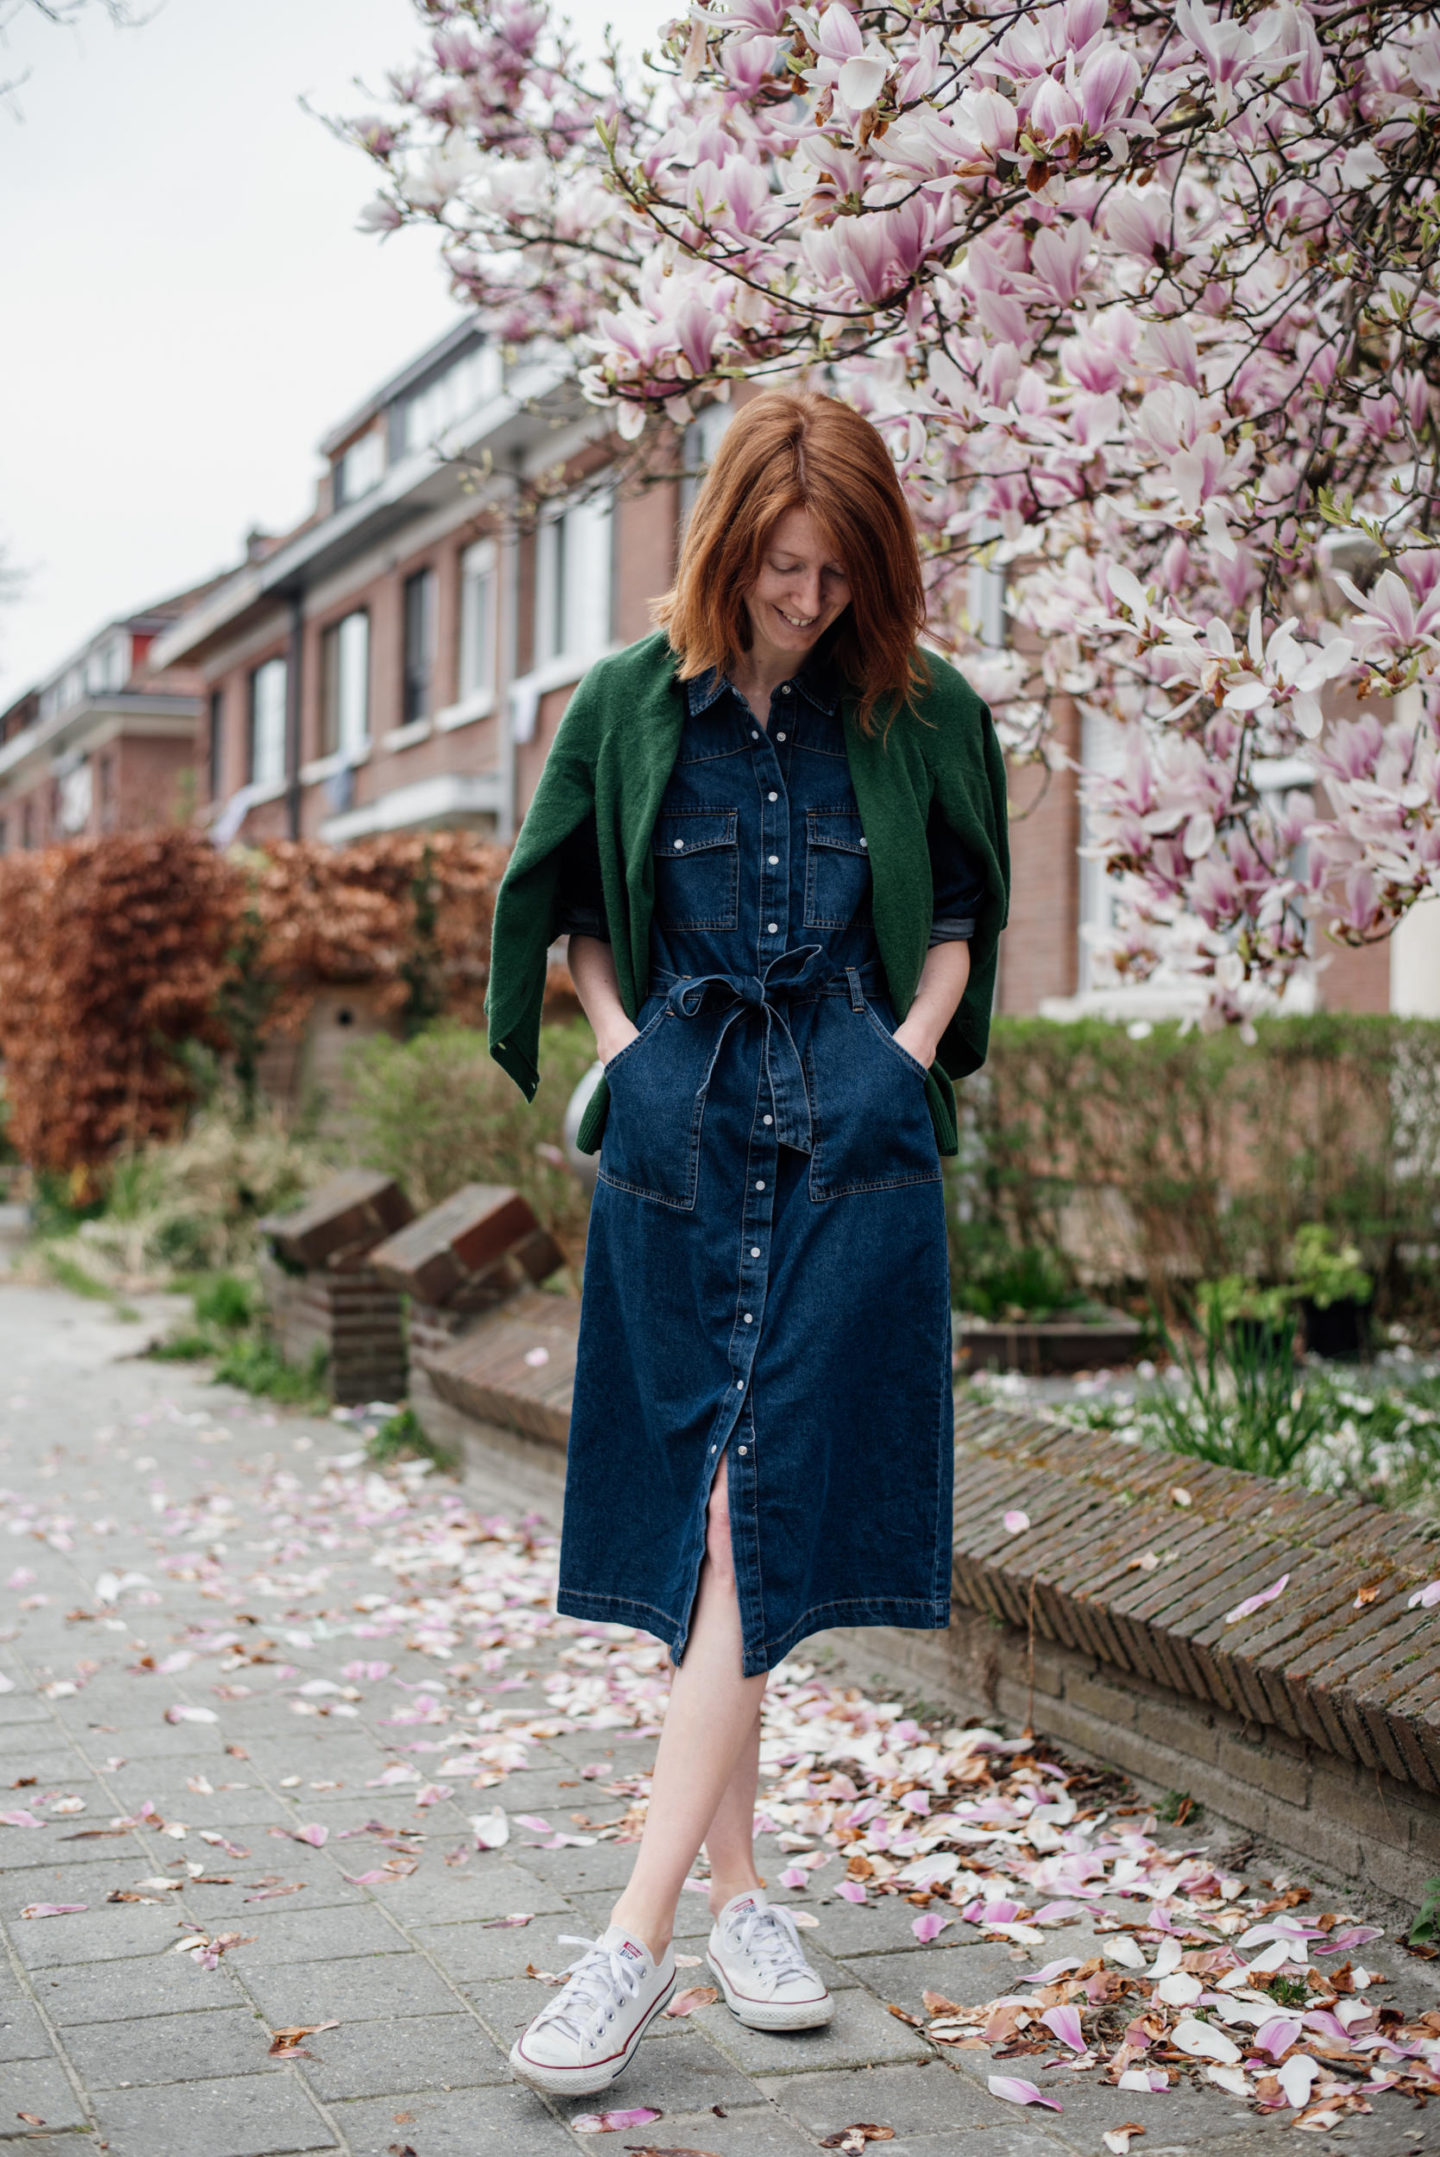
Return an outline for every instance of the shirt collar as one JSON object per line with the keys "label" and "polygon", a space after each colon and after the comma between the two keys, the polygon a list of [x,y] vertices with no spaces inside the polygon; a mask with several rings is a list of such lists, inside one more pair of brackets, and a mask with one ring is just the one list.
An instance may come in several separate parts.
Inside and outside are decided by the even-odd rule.
{"label": "shirt collar", "polygon": [[[828,716],[834,716],[839,706],[839,688],[833,669],[812,655],[792,678],[795,686],[813,706]],[[685,683],[688,715],[695,717],[709,709],[731,686],[726,676],[712,668]]]}

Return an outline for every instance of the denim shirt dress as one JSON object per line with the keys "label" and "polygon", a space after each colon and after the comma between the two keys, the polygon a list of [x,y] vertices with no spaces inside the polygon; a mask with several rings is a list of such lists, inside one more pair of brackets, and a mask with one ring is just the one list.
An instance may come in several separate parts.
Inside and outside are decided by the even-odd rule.
{"label": "denim shirt dress", "polygon": [[[605,1065],[611,1096],[587,1241],[560,1557],[559,1612],[643,1628],[682,1659],[705,1547],[707,1501],[716,1470],[726,1472],[746,1676],[769,1670],[804,1636],[831,1626],[878,1624],[937,1629],[949,1623],[953,1420],[948,1264],[941,1166],[920,1063],[898,1044],[871,923],[868,851],[846,758],[837,686],[814,667],[776,689],[765,725],[723,677],[689,682],[680,750],[655,822],[651,972],[637,1037]],[[931,942],[970,936],[980,887],[948,826],[935,817],[928,834],[935,899]],[[565,866],[563,929],[605,936],[598,880],[581,836]]]}

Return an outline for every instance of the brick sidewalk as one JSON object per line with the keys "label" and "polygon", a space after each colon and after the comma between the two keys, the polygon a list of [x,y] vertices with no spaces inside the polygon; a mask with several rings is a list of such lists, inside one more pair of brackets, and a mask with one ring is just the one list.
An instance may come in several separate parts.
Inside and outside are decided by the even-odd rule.
{"label": "brick sidewalk", "polygon": [[[920,2010],[925,1987],[970,2000],[1005,1992],[1034,1958],[953,1923],[944,1944],[917,1948],[907,1904],[809,1900],[820,1922],[806,1937],[838,1998],[830,2029],[786,2038],[746,2032],[718,2005],[661,2026],[613,2094],[568,2109],[652,2105],[660,2121],[604,2137],[570,2132],[566,2109],[511,2083],[504,2052],[543,1997],[526,1965],[556,1970],[575,1953],[557,1935],[596,1933],[634,1854],[624,1843],[474,1853],[468,1815],[493,1803],[554,1818],[624,1810],[579,1769],[602,1761],[612,1780],[644,1771],[650,1743],[617,1729],[555,1735],[493,1790],[416,1804],[417,1790],[380,1782],[415,1733],[389,1726],[400,1693],[346,1680],[345,1667],[371,1651],[353,1626],[395,1581],[339,1528],[321,1566],[257,1501],[266,1454],[296,1477],[297,1504],[348,1436],[334,1424],[269,1411],[185,1369],[134,1359],[140,1329],[56,1291],[0,1288],[0,1483],[36,1510],[0,1541],[0,1583],[7,1582],[0,1662],[0,1811],[44,1818],[44,1827],[0,1827],[0,1908],[8,1956],[0,1970],[0,2144],[70,2157],[265,2157],[332,2149],[363,2157],[532,2157],[653,2147],[727,2157],[799,2157],[856,2120],[888,2125],[887,2157],[1088,2157],[1122,2118],[1146,2123],[1135,2157],[1241,2157],[1289,2131],[1214,2088],[1124,2098],[1095,2080],[1066,2084],[1064,2116],[1010,2107],[987,2094],[987,2051],[938,2052],[886,2009]],[[1374,2114],[1307,2141],[1307,2153],[1440,2151],[1440,2115],[1380,2099]],[[216,1662],[180,1663],[188,1630],[242,1624],[280,1668],[247,1663],[232,1686]],[[543,1709],[541,1682],[566,1639],[551,1635],[509,1666],[497,1704]],[[1365,1959],[1395,1978],[1385,1998],[1415,2013],[1436,2004],[1428,1969],[1376,1946]],[[399,1637],[373,1645],[410,1687],[447,1685],[445,1659]],[[228,1932],[246,1936],[208,1971],[175,1942]],[[708,1920],[702,1897],[682,1897],[680,1949],[700,1955]],[[273,2030],[335,2021],[290,2060],[268,2055]],[[345,1877],[378,1868],[418,1830],[415,1868],[369,1885]],[[465,1491],[480,1508],[513,1510],[514,1493],[499,1482]],[[378,1815],[394,1830],[388,1845],[340,1836]],[[264,1582],[238,1614],[224,1584],[250,1575]],[[75,1915],[21,1918],[34,1904],[85,1904]],[[289,1839],[300,1824],[327,1828],[324,1848]],[[148,1806],[145,1822],[113,1835],[93,1833]],[[423,1601],[426,1552],[417,1548],[411,1584]],[[1086,1953],[1088,1939],[1068,1928],[1059,1951]],[[515,1911],[532,1915],[522,1928],[487,1923]]]}

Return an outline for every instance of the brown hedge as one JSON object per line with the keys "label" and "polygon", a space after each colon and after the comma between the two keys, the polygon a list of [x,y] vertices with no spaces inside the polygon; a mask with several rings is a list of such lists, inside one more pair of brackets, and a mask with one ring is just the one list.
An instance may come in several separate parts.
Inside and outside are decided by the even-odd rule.
{"label": "brown hedge", "polygon": [[153,834],[99,838],[0,858],[0,1049],[10,1142],[33,1167],[70,1172],[79,1192],[115,1151],[177,1130],[193,1093],[178,1051],[188,1041],[228,1050],[237,1046],[219,1012],[237,1007],[237,966],[261,977],[264,1030],[298,1031],[318,990],[327,983],[371,983],[383,1008],[421,1018],[442,1010],[472,1023],[480,1016],[487,972],[490,926],[504,850],[465,833],[395,834],[338,850],[316,841],[282,842],[263,852],[217,853],[201,835],[179,828]]}

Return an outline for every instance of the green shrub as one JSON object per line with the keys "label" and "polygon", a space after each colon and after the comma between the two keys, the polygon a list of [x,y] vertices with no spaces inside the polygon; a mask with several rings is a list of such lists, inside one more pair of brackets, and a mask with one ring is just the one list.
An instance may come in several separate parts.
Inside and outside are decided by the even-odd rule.
{"label": "green shrub", "polygon": [[258,1111],[247,1126],[236,1100],[226,1093],[199,1112],[179,1141],[152,1144],[115,1161],[100,1202],[83,1210],[65,1206],[63,1194],[42,1178],[35,1223],[41,1239],[63,1237],[71,1260],[99,1281],[104,1293],[144,1286],[168,1286],[178,1278],[238,1272],[255,1262],[260,1240],[256,1224],[263,1213],[295,1204],[333,1169],[319,1148],[290,1129],[275,1111]]}
{"label": "green shrub", "polygon": [[425,1432],[412,1405],[407,1402],[373,1431],[365,1444],[368,1458],[380,1465],[403,1458],[427,1458],[448,1472],[454,1472],[458,1464],[454,1455]]}
{"label": "green shrub", "polygon": [[1061,1252],[1081,1282],[1114,1297],[1140,1286],[1170,1319],[1184,1284],[1235,1276],[1264,1285],[1287,1282],[1297,1232],[1316,1225],[1357,1252],[1357,1263],[1374,1278],[1379,1317],[1440,1312],[1440,1022],[1324,1013],[1260,1021],[1252,1047],[1231,1030],[1208,1035],[1161,1023],[1137,1040],[1122,1024],[997,1019],[986,1066],[959,1089],[963,1148],[947,1172],[953,1270],[958,1283],[977,1254],[996,1245]]}
{"label": "green shrub", "polygon": [[248,1333],[235,1338],[220,1352],[212,1375],[215,1383],[227,1383],[253,1394],[264,1396],[283,1404],[323,1411],[330,1405],[326,1382],[327,1360],[324,1350],[318,1347],[303,1367],[289,1363],[270,1339]]}
{"label": "green shrub", "polygon": [[532,1106],[489,1054],[483,1034],[446,1021],[427,1028],[406,1042],[382,1036],[357,1045],[346,1068],[353,1090],[347,1130],[347,1157],[394,1175],[422,1211],[470,1181],[501,1183],[519,1188],[545,1226],[578,1258],[588,1214],[588,1194],[561,1151],[563,1118],[571,1093],[595,1056],[593,1036],[586,1021],[578,1019],[542,1028],[540,1053],[541,1085]]}
{"label": "green shrub", "polygon": [[1306,1223],[1297,1230],[1289,1258],[1292,1292],[1312,1302],[1318,1309],[1327,1309],[1339,1300],[1351,1299],[1359,1303],[1369,1302],[1374,1284],[1361,1265],[1359,1248],[1351,1243],[1339,1244],[1332,1231],[1320,1223]]}
{"label": "green shrub", "polygon": [[211,1326],[227,1332],[243,1331],[251,1325],[259,1312],[259,1295],[257,1285],[233,1273],[222,1272],[196,1285],[192,1291],[196,1319],[203,1326]]}

